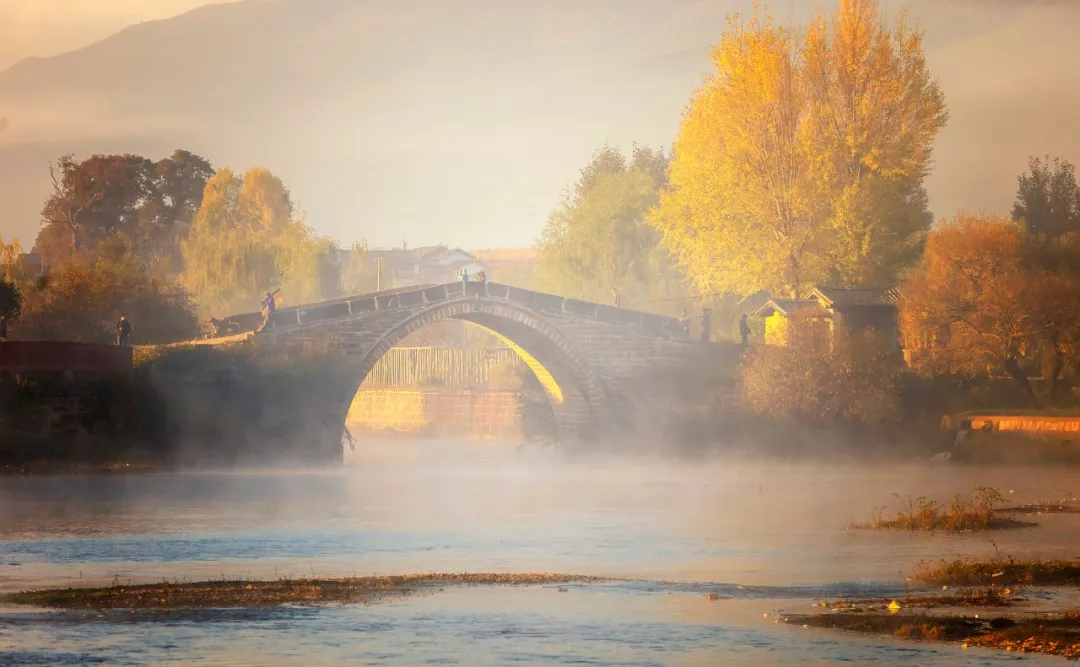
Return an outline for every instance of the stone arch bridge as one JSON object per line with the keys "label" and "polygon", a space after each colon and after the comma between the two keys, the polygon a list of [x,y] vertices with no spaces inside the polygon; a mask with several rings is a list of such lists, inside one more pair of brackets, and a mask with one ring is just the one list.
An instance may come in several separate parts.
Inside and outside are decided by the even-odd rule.
{"label": "stone arch bridge", "polygon": [[[241,430],[249,441],[288,438],[307,440],[328,457],[340,456],[341,432],[353,395],[380,357],[409,334],[440,320],[462,320],[484,328],[515,350],[538,378],[551,403],[560,440],[591,439],[610,433],[634,428],[634,409],[628,393],[640,390],[659,369],[691,366],[706,347],[690,341],[676,319],[487,282],[458,283],[394,290],[283,309],[273,314],[266,332],[200,341],[218,348],[234,343],[250,348],[263,363],[292,367],[291,372],[263,381],[255,392],[267,400],[236,410],[253,415]],[[256,313],[229,318],[250,330],[260,318]],[[222,383],[220,372],[213,381]]]}

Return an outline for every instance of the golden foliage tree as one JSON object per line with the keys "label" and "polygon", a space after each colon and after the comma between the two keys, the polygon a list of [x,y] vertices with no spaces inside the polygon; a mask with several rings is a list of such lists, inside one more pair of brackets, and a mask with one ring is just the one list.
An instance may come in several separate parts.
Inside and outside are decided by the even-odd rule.
{"label": "golden foliage tree", "polygon": [[218,313],[255,310],[264,292],[280,287],[285,298],[294,303],[313,302],[337,296],[341,287],[332,255],[336,248],[330,240],[317,236],[298,216],[288,191],[280,180],[266,169],[256,168],[239,177],[228,169],[221,169],[207,181],[200,208],[195,215],[189,236],[182,244],[184,266],[181,281],[199,300],[204,309]]}
{"label": "golden foliage tree", "polygon": [[1026,236],[1021,226],[1008,220],[963,214],[930,232],[923,258],[906,283],[900,311],[901,332],[914,369],[929,373],[955,373],[973,376],[1003,373],[1014,379],[1033,404],[1039,403],[1028,377],[1043,352],[1050,351],[1062,360],[1074,344],[1076,323],[1080,317],[1080,282],[1061,267],[1054,265],[1042,244]]}
{"label": "golden foliage tree", "polygon": [[900,269],[916,259],[931,218],[923,186],[933,141],[947,118],[943,96],[930,74],[923,55],[922,32],[908,26],[902,14],[891,28],[884,23],[875,0],[841,0],[831,20],[820,15],[802,36],[776,23],[760,9],[747,20],[735,14],[711,56],[716,71],[694,95],[684,117],[670,169],[670,184],[651,220],[687,275],[703,292],[751,293],[762,288],[794,295],[818,280],[844,284],[891,281]]}

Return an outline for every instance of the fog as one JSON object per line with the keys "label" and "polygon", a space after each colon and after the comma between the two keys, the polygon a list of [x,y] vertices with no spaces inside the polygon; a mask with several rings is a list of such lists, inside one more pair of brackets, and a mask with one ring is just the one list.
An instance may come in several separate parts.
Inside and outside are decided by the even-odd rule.
{"label": "fog", "polygon": [[[706,53],[723,29],[725,13],[750,7],[743,1],[497,3],[478,0],[407,5],[329,0],[310,2],[249,0],[226,6],[207,6],[171,20],[142,24],[74,53],[18,64],[0,76],[0,114],[11,117],[11,127],[0,140],[0,232],[30,240],[38,229],[38,212],[47,189],[46,164],[58,154],[133,151],[158,159],[180,146],[208,157],[215,166],[265,165],[282,176],[318,231],[346,243],[363,236],[376,245],[443,242],[464,247],[527,245],[593,150],[605,143],[671,145],[683,109],[709,65]],[[1006,213],[1028,156],[1049,152],[1076,161],[1080,153],[1075,82],[1080,71],[1080,46],[1071,34],[1080,18],[1080,6],[1070,2],[916,1],[910,4],[911,15],[925,26],[929,61],[946,94],[952,119],[939,138],[929,188],[932,210],[941,218],[962,209]],[[778,20],[804,24],[814,4],[789,2],[772,3]],[[48,53],[41,47],[26,45],[23,55]]]}

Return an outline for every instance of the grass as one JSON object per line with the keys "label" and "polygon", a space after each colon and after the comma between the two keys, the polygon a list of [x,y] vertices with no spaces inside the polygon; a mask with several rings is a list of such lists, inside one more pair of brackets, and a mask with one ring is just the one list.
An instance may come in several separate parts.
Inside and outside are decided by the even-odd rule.
{"label": "grass", "polygon": [[1020,652],[1044,653],[1071,658],[1080,658],[1080,613],[1074,612],[1030,618],[1014,619],[1002,617],[986,619],[976,617],[956,616],[889,614],[876,612],[863,614],[825,614],[784,616],[780,619],[785,623],[919,640],[961,642],[965,648],[969,646],[981,646]]}
{"label": "grass", "polygon": [[975,531],[1030,527],[1038,524],[998,516],[1005,503],[1004,495],[993,487],[977,486],[966,494],[958,494],[946,503],[922,497],[902,499],[898,494],[894,494],[902,506],[895,515],[885,515],[885,507],[878,508],[870,522],[854,524],[852,528],[916,531],[939,531],[952,532]]}
{"label": "grass", "polygon": [[1066,560],[1044,560],[1040,559],[1022,560],[999,556],[992,559],[983,561],[967,559],[943,560],[936,564],[921,560],[914,568],[911,578],[912,582],[929,586],[1014,586],[1018,585],[1037,586],[1080,586],[1080,559]]}
{"label": "grass", "polygon": [[364,602],[381,595],[406,594],[427,588],[452,585],[524,585],[578,583],[592,583],[611,580],[590,576],[542,573],[508,574],[462,573],[425,573],[412,575],[359,577],[335,579],[281,579],[272,581],[228,580],[124,586],[117,582],[108,587],[31,590],[0,597],[0,602],[63,609],[143,609],[263,607],[290,604],[343,604]]}

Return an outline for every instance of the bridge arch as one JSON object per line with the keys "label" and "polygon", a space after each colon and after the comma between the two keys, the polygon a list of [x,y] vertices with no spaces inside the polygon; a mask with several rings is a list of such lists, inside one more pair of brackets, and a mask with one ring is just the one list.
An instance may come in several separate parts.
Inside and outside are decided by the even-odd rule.
{"label": "bridge arch", "polygon": [[410,334],[436,322],[450,319],[465,321],[481,327],[501,340],[515,351],[534,374],[550,400],[560,438],[584,435],[607,420],[611,413],[611,401],[602,382],[583,354],[560,329],[529,309],[504,301],[496,301],[479,296],[475,298],[461,298],[436,303],[390,327],[363,356],[356,384],[358,388],[378,361],[394,346]]}

